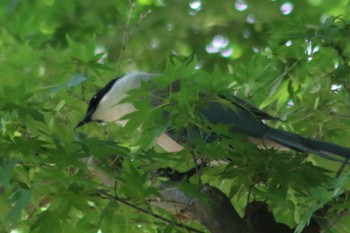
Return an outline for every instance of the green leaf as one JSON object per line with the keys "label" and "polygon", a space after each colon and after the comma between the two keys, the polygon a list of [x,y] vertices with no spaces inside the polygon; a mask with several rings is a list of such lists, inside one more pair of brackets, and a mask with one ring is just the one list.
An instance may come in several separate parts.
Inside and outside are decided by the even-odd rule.
{"label": "green leaf", "polygon": [[46,211],[42,213],[41,213],[37,220],[34,223],[31,227],[31,232],[40,233],[50,232],[55,233],[59,233],[63,231],[61,231],[62,225],[61,221],[59,218],[54,212]]}
{"label": "green leaf", "polygon": [[12,177],[12,171],[18,163],[18,160],[12,160],[0,168],[0,184],[3,188],[4,185],[5,187],[9,185]]}
{"label": "green leaf", "polygon": [[72,79],[67,83],[69,84],[67,84],[69,88],[75,86],[76,86],[80,84],[86,80],[86,77],[80,74],[76,74],[78,75],[74,75]]}
{"label": "green leaf", "polygon": [[100,216],[100,225],[102,232],[126,232],[127,230],[127,224],[124,216],[117,213],[117,209],[121,207],[116,203],[116,201],[111,200],[108,204],[103,210]]}
{"label": "green leaf", "polygon": [[31,199],[31,191],[27,189],[20,188],[14,195],[11,200],[14,204],[14,206],[12,210],[8,213],[7,218],[8,221],[12,221],[16,220],[16,221],[20,220],[20,215],[21,217],[22,212],[27,206],[29,203]]}

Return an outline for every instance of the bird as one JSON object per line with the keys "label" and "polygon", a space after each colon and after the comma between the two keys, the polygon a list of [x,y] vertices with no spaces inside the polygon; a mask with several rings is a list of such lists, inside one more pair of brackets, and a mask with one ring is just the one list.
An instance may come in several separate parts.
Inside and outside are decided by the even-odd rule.
{"label": "bird", "polygon": [[[226,94],[214,94],[218,97],[209,101],[204,101],[198,108],[197,112],[207,122],[212,125],[225,125],[231,133],[247,136],[253,142],[259,141],[270,142],[278,147],[288,148],[297,152],[309,154],[313,154],[333,160],[350,159],[350,148],[308,137],[295,133],[271,127],[264,122],[267,120],[280,120],[272,116],[256,107],[248,102],[233,94]],[[144,72],[132,72],[122,77],[111,80],[91,98],[85,117],[75,126],[78,128],[90,122],[116,122],[123,127],[128,121],[125,116],[138,110],[131,102],[122,101],[129,96],[130,91],[140,88],[142,84],[150,81],[155,82],[163,77],[159,74],[155,74]],[[155,142],[167,152],[174,152],[181,151],[188,138],[176,131],[169,131],[161,134]],[[169,117],[165,113],[164,117]]]}

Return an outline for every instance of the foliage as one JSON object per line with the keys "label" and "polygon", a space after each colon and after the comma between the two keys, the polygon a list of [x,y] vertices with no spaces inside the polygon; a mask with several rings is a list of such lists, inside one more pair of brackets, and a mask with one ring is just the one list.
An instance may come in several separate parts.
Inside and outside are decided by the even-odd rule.
{"label": "foliage", "polygon": [[[349,75],[350,43],[349,3],[345,0],[323,1],[256,1],[248,0],[226,1],[176,1],[144,0],[130,1],[4,0],[0,2],[0,99],[0,226],[1,232],[187,232],[178,225],[175,217],[163,210],[148,205],[147,198],[159,196],[153,175],[157,169],[169,167],[183,172],[194,166],[194,158],[204,154],[207,161],[225,158],[231,162],[202,171],[200,181],[218,187],[230,197],[235,207],[242,213],[248,200],[266,200],[278,221],[301,230],[318,209],[328,205],[329,233],[347,232],[349,217],[338,214],[350,206],[347,194],[349,188],[348,169],[337,175],[341,163],[287,151],[265,150],[259,151],[236,135],[209,144],[196,137],[181,152],[168,154],[153,145],[155,137],[170,125],[179,131],[200,125],[204,134],[210,134],[195,110],[204,93],[234,93],[285,121],[268,122],[272,126],[348,146],[350,139],[350,79]],[[182,89],[164,100],[161,109],[151,109],[146,87],[134,92],[133,102],[139,110],[129,116],[130,120],[126,126],[90,124],[75,132],[74,127],[84,114],[90,97],[112,77],[135,70],[163,73],[163,82],[155,85],[166,86],[177,78],[184,84]],[[194,176],[190,183],[182,182],[181,188],[188,194],[197,195],[198,176]],[[146,211],[142,211],[115,199],[103,198],[104,191]],[[185,220],[184,225],[205,231],[198,223]],[[165,122],[160,113],[165,109],[170,111],[170,120]],[[113,183],[105,182],[97,173],[105,174]],[[214,132],[226,132],[225,126],[217,126]],[[167,222],[155,217],[150,212],[167,217]],[[137,129],[141,124],[144,130],[141,134]],[[293,10],[288,13],[288,5]]]}

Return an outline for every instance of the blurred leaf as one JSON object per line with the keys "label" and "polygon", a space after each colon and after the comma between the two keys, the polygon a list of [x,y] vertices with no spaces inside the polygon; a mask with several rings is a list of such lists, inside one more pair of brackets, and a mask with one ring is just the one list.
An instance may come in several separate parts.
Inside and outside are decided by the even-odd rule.
{"label": "blurred leaf", "polygon": [[42,233],[47,232],[51,232],[56,233],[61,232],[61,222],[59,218],[54,213],[47,211],[46,211],[41,214],[31,227],[31,232]]}
{"label": "blurred leaf", "polygon": [[9,221],[13,221],[19,219],[21,215],[23,210],[26,208],[30,201],[31,197],[31,191],[25,188],[20,188],[20,190],[15,193],[11,200],[14,204],[14,206],[12,210],[8,213],[7,218]]}
{"label": "blurred leaf", "polygon": [[78,74],[74,76],[73,77],[68,83],[68,87],[71,87],[76,86],[80,84],[86,80],[86,79],[83,75],[79,74]]}
{"label": "blurred leaf", "polygon": [[121,215],[116,214],[116,210],[118,206],[115,201],[110,201],[106,207],[104,209],[101,214],[100,219],[100,226],[102,231],[105,232],[125,232],[127,228],[125,217]]}
{"label": "blurred leaf", "polygon": [[13,169],[14,169],[18,162],[17,160],[13,160],[9,162],[8,163],[3,165],[0,170],[0,182],[1,186],[8,186],[11,178],[11,173]]}

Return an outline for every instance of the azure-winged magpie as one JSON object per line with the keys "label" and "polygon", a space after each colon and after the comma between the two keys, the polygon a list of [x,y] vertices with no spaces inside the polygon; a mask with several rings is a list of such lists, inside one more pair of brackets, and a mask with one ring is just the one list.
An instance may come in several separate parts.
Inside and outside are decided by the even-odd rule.
{"label": "azure-winged magpie", "polygon": [[[277,119],[262,111],[241,99],[233,95],[228,97],[227,96],[220,96],[220,98],[226,100],[226,105],[221,101],[211,101],[204,104],[198,111],[210,124],[223,124],[228,126],[230,131],[246,135],[250,138],[266,141],[271,141],[275,144],[295,150],[299,152],[311,153],[328,158],[332,158],[335,155],[350,159],[350,149],[339,145],[310,138],[297,134],[269,127],[261,120],[265,120]],[[132,103],[118,103],[128,96],[128,92],[132,90],[140,87],[142,82],[146,82],[151,79],[154,80],[158,75],[141,72],[135,72],[113,80],[95,94],[90,101],[88,109],[85,118],[78,123],[76,127],[80,127],[87,123],[94,121],[103,122],[116,122],[123,125],[127,122],[120,119],[124,116],[136,110]],[[165,150],[169,152],[178,151],[182,149],[181,143],[179,143],[172,137],[164,133],[158,138],[157,143]],[[228,101],[230,106],[226,107]]]}

